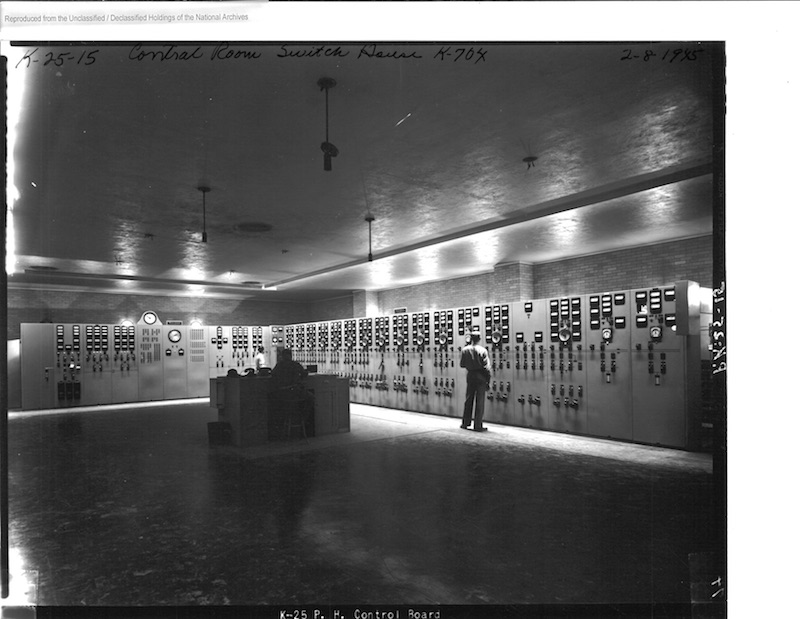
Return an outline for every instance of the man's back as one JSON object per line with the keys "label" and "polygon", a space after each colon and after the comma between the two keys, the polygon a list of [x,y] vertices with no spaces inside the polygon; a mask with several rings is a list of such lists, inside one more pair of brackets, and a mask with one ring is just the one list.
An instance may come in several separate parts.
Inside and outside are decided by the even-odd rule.
{"label": "man's back", "polygon": [[301,383],[306,374],[305,370],[301,364],[291,359],[281,359],[274,367],[271,375],[274,382],[280,387],[291,386]]}
{"label": "man's back", "polygon": [[461,358],[460,367],[470,370],[476,371],[479,370],[488,370],[488,353],[485,348],[477,344],[469,344],[463,348]]}

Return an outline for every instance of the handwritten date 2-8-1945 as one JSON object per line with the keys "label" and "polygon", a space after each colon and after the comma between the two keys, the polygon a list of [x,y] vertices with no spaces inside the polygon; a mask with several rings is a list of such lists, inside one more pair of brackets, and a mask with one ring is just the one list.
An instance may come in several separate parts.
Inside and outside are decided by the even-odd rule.
{"label": "handwritten date 2-8-1945", "polygon": [[622,50],[621,61],[627,61],[640,60],[645,62],[652,61],[666,62],[671,63],[678,62],[697,61],[704,50],[700,48],[689,49],[681,48],[668,48],[662,52],[657,52],[651,49],[637,50],[627,48]]}

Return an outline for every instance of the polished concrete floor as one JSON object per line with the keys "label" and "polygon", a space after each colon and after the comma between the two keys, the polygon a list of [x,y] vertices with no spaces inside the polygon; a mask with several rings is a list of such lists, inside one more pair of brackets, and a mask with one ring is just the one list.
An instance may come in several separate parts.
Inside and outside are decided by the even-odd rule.
{"label": "polished concrete floor", "polygon": [[246,449],[209,446],[206,423],[217,419],[206,399],[178,403],[36,414],[12,413],[9,422],[10,543],[13,574],[29,575],[31,602],[44,606],[157,606],[319,604],[437,604],[458,605],[687,604],[690,600],[689,554],[713,550],[712,465],[708,455],[493,425],[483,434],[459,429],[460,420],[352,404],[350,433]]}

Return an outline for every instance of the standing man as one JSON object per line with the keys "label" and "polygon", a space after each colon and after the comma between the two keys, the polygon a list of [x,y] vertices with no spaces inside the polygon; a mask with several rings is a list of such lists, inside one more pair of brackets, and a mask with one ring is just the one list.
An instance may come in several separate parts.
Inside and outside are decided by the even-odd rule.
{"label": "standing man", "polygon": [[467,369],[467,389],[461,428],[468,429],[473,419],[473,403],[474,405],[474,430],[480,432],[487,431],[483,426],[485,395],[491,374],[491,368],[487,350],[479,344],[480,340],[480,331],[473,330],[470,336],[470,343],[463,348],[461,355],[460,367]]}

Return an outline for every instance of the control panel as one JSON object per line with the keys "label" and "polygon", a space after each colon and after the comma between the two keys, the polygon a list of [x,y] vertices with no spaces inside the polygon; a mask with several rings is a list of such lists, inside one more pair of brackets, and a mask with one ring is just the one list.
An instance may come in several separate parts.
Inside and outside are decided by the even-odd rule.
{"label": "control panel", "polygon": [[667,285],[485,305],[285,325],[222,325],[190,327],[143,320],[135,326],[92,324],[23,324],[21,330],[20,359],[23,409],[29,409],[208,396],[208,381],[233,369],[241,375],[254,368],[258,348],[264,347],[270,367],[277,362],[279,351],[288,347],[302,365],[317,365],[317,372],[349,378],[351,402],[460,418],[466,390],[465,372],[460,366],[460,353],[474,330],[480,333],[492,367],[485,403],[486,422],[690,449],[696,446],[700,412],[701,347],[701,288],[691,281]]}

